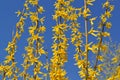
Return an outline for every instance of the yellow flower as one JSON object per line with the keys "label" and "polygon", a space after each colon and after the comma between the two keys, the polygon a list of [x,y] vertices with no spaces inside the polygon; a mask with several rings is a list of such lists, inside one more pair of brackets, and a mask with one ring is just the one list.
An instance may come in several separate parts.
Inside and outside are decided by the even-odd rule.
{"label": "yellow flower", "polygon": [[76,53],[74,56],[75,60],[78,61],[79,59],[79,54]]}
{"label": "yellow flower", "polygon": [[41,54],[46,54],[45,50],[42,48],[40,48],[38,52]]}
{"label": "yellow flower", "polygon": [[15,37],[16,35],[16,38],[20,39],[20,35],[21,36],[17,31]]}
{"label": "yellow flower", "polygon": [[94,34],[99,31],[93,29],[93,26],[88,33],[89,34],[93,35],[93,36],[97,37],[97,34]]}
{"label": "yellow flower", "polygon": [[110,29],[112,25],[111,22],[107,22],[106,24],[106,28],[109,29]]}
{"label": "yellow flower", "polygon": [[114,10],[114,6],[112,5],[110,5],[109,8],[110,8],[110,12]]}
{"label": "yellow flower", "polygon": [[25,3],[24,6],[26,10],[29,10],[28,3]]}
{"label": "yellow flower", "polygon": [[25,47],[25,49],[27,52],[28,53],[33,53],[34,48],[29,46]]}
{"label": "yellow flower", "polygon": [[115,58],[112,58],[112,63],[117,63],[118,62],[118,58],[117,57],[113,57]]}
{"label": "yellow flower", "polygon": [[87,0],[87,5],[92,5],[90,6],[94,5],[92,3],[96,0]]}
{"label": "yellow flower", "polygon": [[93,21],[95,21],[97,17],[94,17],[90,19],[90,23],[93,27],[94,24]]}
{"label": "yellow flower", "polygon": [[93,47],[88,49],[91,50],[93,53],[97,53],[98,51],[98,45],[95,45],[95,44],[91,46]]}
{"label": "yellow flower", "polygon": [[88,13],[91,12],[89,8],[86,9],[84,9],[83,13],[82,13],[84,18],[89,17],[87,16],[91,16],[92,15]]}
{"label": "yellow flower", "polygon": [[99,60],[103,62],[103,58],[104,60],[103,56],[99,56],[97,57],[98,59]]}
{"label": "yellow flower", "polygon": [[38,18],[39,17],[35,14],[37,13],[31,13],[30,18],[32,22],[37,22]]}
{"label": "yellow flower", "polygon": [[16,13],[17,15],[17,17],[22,13],[18,10]]}
{"label": "yellow flower", "polygon": [[54,27],[53,30],[56,34],[60,34],[60,26],[58,25]]}
{"label": "yellow flower", "polygon": [[34,35],[35,29],[36,31],[36,26],[30,26],[29,29],[29,33],[30,35]]}
{"label": "yellow flower", "polygon": [[3,62],[8,63],[14,59],[13,55],[8,55],[7,57],[6,55],[6,60]]}
{"label": "yellow flower", "polygon": [[44,67],[47,71],[49,68],[49,63],[46,63]]}
{"label": "yellow flower", "polygon": [[12,75],[13,73],[11,70],[11,69],[7,71],[6,76],[8,76],[9,79]]}
{"label": "yellow flower", "polygon": [[41,19],[38,21],[42,22],[40,23],[43,24],[45,20],[45,17],[41,17],[43,18],[39,18]]}
{"label": "yellow flower", "polygon": [[35,57],[34,57],[29,60],[31,64],[32,65],[40,61],[37,60],[39,59]]}
{"label": "yellow flower", "polygon": [[102,70],[102,65],[100,63],[97,67],[97,68],[100,73],[103,69]]}
{"label": "yellow flower", "polygon": [[102,14],[101,19],[104,24],[107,20],[107,19],[104,14],[103,16]]}
{"label": "yellow flower", "polygon": [[85,77],[85,70],[80,70],[79,73],[80,77],[83,78]]}
{"label": "yellow flower", "polygon": [[106,32],[102,32],[102,36],[107,37],[111,36],[110,35],[110,33]]}
{"label": "yellow flower", "polygon": [[105,13],[105,17],[106,15],[109,19],[111,16],[111,12],[110,11],[106,11]]}
{"label": "yellow flower", "polygon": [[0,65],[0,72],[3,71],[4,66]]}
{"label": "yellow flower", "polygon": [[76,64],[74,65],[78,65],[78,68],[83,68],[85,64],[85,60],[78,60]]}
{"label": "yellow flower", "polygon": [[56,20],[57,22],[58,16],[57,15],[53,15],[53,20]]}
{"label": "yellow flower", "polygon": [[106,53],[108,50],[108,46],[104,44],[102,44],[101,47],[100,47],[102,52]]}
{"label": "yellow flower", "polygon": [[94,78],[98,75],[99,75],[97,71],[93,70],[92,68],[88,68],[89,73],[92,78]]}
{"label": "yellow flower", "polygon": [[46,27],[45,26],[41,26],[40,28],[39,26],[39,31],[43,33],[46,31]]}
{"label": "yellow flower", "polygon": [[70,18],[69,16],[70,20],[76,21],[74,20],[77,20],[78,17],[77,14],[72,14],[71,16],[70,14]]}
{"label": "yellow flower", "polygon": [[38,4],[38,0],[29,0],[29,3],[33,5],[33,6]]}
{"label": "yellow flower", "polygon": [[106,1],[103,5],[103,9],[105,6],[107,9],[110,4],[109,1]]}
{"label": "yellow flower", "polygon": [[41,14],[45,11],[41,5],[38,9],[38,12]]}
{"label": "yellow flower", "polygon": [[37,40],[39,36],[37,35],[33,35],[32,38],[33,40]]}

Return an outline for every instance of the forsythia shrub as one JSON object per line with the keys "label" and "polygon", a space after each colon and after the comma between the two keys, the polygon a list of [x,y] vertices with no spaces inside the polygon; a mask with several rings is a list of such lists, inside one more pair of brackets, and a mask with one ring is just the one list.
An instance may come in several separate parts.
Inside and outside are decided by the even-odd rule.
{"label": "forsythia shrub", "polygon": [[[75,64],[79,69],[78,74],[82,80],[101,80],[105,75],[104,79],[109,80],[119,80],[120,78],[120,66],[114,67],[115,72],[108,75],[108,73],[105,73],[104,69],[106,69],[106,56],[110,49],[109,45],[104,43],[105,39],[110,36],[109,29],[111,28],[112,24],[109,19],[110,19],[112,15],[111,13],[114,9],[114,6],[112,5],[110,0],[106,0],[102,4],[103,12],[100,16],[96,16],[92,14],[92,9],[90,8],[94,7],[94,2],[97,0],[83,0],[84,2],[83,6],[82,6],[78,8],[74,7],[71,3],[75,1],[73,0],[56,0],[55,5],[54,3],[55,10],[53,15],[53,20],[55,20],[56,24],[52,27],[53,37],[53,42],[51,47],[53,55],[49,61],[48,56],[49,52],[46,52],[48,51],[44,49],[44,34],[47,28],[44,24],[45,16],[43,15],[44,11],[45,13],[44,6],[39,5],[39,2],[42,2],[42,0],[26,0],[24,4],[24,7],[22,11],[18,10],[16,13],[18,18],[20,18],[16,25],[16,31],[12,38],[12,41],[9,42],[7,48],[5,49],[8,53],[3,63],[0,64],[0,75],[2,76],[2,80],[6,80],[8,79],[13,80],[17,80],[22,77],[22,80],[69,80],[69,76],[66,76],[67,73],[64,67],[68,60],[68,48],[70,46],[69,41],[74,45],[76,54],[75,52],[74,57],[74,58],[76,62]],[[29,20],[31,24],[30,23],[29,30],[29,36],[27,40],[28,44],[25,48],[26,53],[22,54],[24,60],[22,64],[23,70],[19,70],[21,69],[15,64],[20,64],[15,61],[16,48],[20,46],[16,46],[21,37],[23,32],[24,32],[24,25],[27,24],[25,20]],[[115,64],[119,62],[119,56],[116,56],[117,54],[116,55],[111,57],[113,62],[109,65]],[[41,59],[41,57],[46,57],[46,61],[44,63]],[[88,58],[91,56],[91,53],[94,57],[93,61]],[[29,69],[33,70],[33,75],[30,74]],[[70,30],[70,37],[67,37],[67,32],[69,32]],[[83,19],[83,22],[80,22],[79,19]],[[100,21],[96,24],[95,22],[96,20]],[[118,48],[116,53],[120,52]],[[83,27],[84,31],[80,29]],[[93,37],[94,41],[90,39]],[[113,54],[112,51],[111,54]]]}

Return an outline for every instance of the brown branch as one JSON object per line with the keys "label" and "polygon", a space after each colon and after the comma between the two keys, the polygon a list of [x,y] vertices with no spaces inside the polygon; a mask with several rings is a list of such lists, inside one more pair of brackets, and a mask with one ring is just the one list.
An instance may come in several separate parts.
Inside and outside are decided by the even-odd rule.
{"label": "brown branch", "polygon": [[104,26],[103,26],[101,31],[100,34],[100,40],[98,44],[98,51],[96,57],[95,65],[94,66],[94,70],[98,69],[97,68],[98,62],[98,58],[100,54],[100,49],[103,41],[103,37],[102,34],[104,31]]}
{"label": "brown branch", "polygon": [[[39,39],[37,39],[36,42],[36,50],[35,57],[38,57],[38,49],[39,47],[38,43]],[[36,29],[37,31],[38,34],[39,24],[39,20],[38,19],[36,25],[37,27]],[[39,6],[37,4],[36,6],[36,11],[37,9],[36,13],[37,11],[37,17],[38,15],[38,10]],[[37,74],[33,76],[35,80],[36,80],[37,76]],[[37,66],[37,61],[34,66],[35,69]]]}
{"label": "brown branch", "polygon": [[[88,72],[88,48],[86,48],[86,47],[88,44],[88,24],[87,17],[83,18],[85,19],[85,34],[86,42],[85,48],[86,56],[86,68],[85,66],[86,70],[86,75],[85,73],[86,77],[85,79],[88,80],[89,73]],[[84,9],[87,10],[87,0],[84,0]]]}

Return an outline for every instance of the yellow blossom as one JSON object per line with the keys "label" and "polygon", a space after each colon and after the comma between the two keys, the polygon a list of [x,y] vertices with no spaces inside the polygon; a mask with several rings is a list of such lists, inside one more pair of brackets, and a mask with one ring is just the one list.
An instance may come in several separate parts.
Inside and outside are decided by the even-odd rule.
{"label": "yellow blossom", "polygon": [[111,22],[107,22],[106,24],[106,28],[109,29],[110,29],[112,25]]}
{"label": "yellow blossom", "polygon": [[106,15],[101,15],[101,19],[104,24],[107,20],[108,19],[104,16]]}
{"label": "yellow blossom", "polygon": [[42,6],[41,5],[38,9],[38,12],[42,14],[44,11],[44,10]]}
{"label": "yellow blossom", "polygon": [[93,26],[88,33],[89,34],[93,35],[93,36],[97,37],[97,34],[94,34],[99,31],[93,29]]}
{"label": "yellow blossom", "polygon": [[36,26],[30,26],[29,29],[29,34],[34,35],[35,29],[36,31]]}
{"label": "yellow blossom", "polygon": [[84,18],[85,18],[91,15],[91,14],[88,13],[91,12],[89,8],[85,9],[84,9],[83,13],[82,13]]}
{"label": "yellow blossom", "polygon": [[38,4],[38,0],[29,0],[29,3],[33,5],[33,6]]}
{"label": "yellow blossom", "polygon": [[110,33],[106,32],[102,32],[102,35],[105,37],[109,37],[110,35]]}
{"label": "yellow blossom", "polygon": [[8,72],[7,70],[6,77],[7,75],[9,79],[12,75],[13,73],[11,70],[11,68]]}
{"label": "yellow blossom", "polygon": [[103,9],[105,6],[107,9],[110,4],[109,1],[106,1],[103,5]]}
{"label": "yellow blossom", "polygon": [[110,5],[109,8],[110,8],[110,12],[114,10],[114,6],[112,5]]}
{"label": "yellow blossom", "polygon": [[92,45],[92,46],[93,47],[89,48],[93,53],[97,53],[98,51],[98,45],[94,45],[96,44]]}
{"label": "yellow blossom", "polygon": [[108,49],[108,46],[104,44],[103,43],[100,47],[102,52],[106,53]]}
{"label": "yellow blossom", "polygon": [[38,15],[37,17],[36,13],[31,13],[30,18],[32,22],[37,22],[38,20]]}
{"label": "yellow blossom", "polygon": [[33,40],[37,40],[39,36],[37,35],[33,35],[32,38]]}
{"label": "yellow blossom", "polygon": [[118,58],[117,57],[113,57],[115,58],[112,58],[112,63],[117,63],[118,62]]}
{"label": "yellow blossom", "polygon": [[16,13],[17,15],[17,17],[22,13],[18,10]]}
{"label": "yellow blossom", "polygon": [[96,0],[87,0],[87,5],[92,5],[90,6],[94,5],[92,3]]}
{"label": "yellow blossom", "polygon": [[106,15],[109,19],[111,16],[111,12],[107,11],[105,13],[105,17]]}
{"label": "yellow blossom", "polygon": [[38,20],[42,23],[40,24],[43,24],[45,20],[45,17],[43,17]]}
{"label": "yellow blossom", "polygon": [[93,21],[95,21],[97,17],[94,17],[90,19],[90,23],[93,27],[94,24]]}
{"label": "yellow blossom", "polygon": [[46,54],[45,50],[42,48],[40,48],[38,52],[41,54]]}
{"label": "yellow blossom", "polygon": [[45,26],[41,26],[40,28],[39,26],[39,31],[43,33],[46,31],[46,27]]}
{"label": "yellow blossom", "polygon": [[103,56],[99,56],[97,57],[98,59],[99,60],[103,62],[103,58],[104,60]]}
{"label": "yellow blossom", "polygon": [[76,64],[74,64],[78,66],[78,68],[81,68],[82,66],[82,69],[85,65],[85,61],[83,60],[78,60]]}

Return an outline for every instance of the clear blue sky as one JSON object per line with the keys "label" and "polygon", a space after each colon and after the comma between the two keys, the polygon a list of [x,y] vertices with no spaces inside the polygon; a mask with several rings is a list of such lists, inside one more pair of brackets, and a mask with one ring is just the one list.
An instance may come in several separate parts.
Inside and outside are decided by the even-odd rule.
{"label": "clear blue sky", "polygon": [[[15,26],[16,22],[20,19],[16,16],[15,12],[18,10],[22,10],[24,2],[24,0],[0,0],[0,63],[2,62],[7,54],[4,49],[6,48],[9,41],[11,41],[12,35],[12,31],[14,30],[15,32]],[[52,20],[52,16],[54,13],[54,8],[53,3],[54,5],[55,0],[40,0],[42,5],[44,6],[46,13],[45,11],[46,18],[45,25],[47,29],[46,33],[45,34],[45,48],[48,49],[49,55],[50,56],[52,55],[50,47],[52,42],[51,38],[52,36],[52,26],[56,25],[55,24],[55,21]],[[120,0],[114,0],[113,3],[115,5],[115,9],[112,15],[113,15],[111,19],[109,20],[111,21],[113,25],[110,31],[111,33],[111,37],[113,42],[115,42],[119,43],[120,41]],[[70,47],[68,50],[69,57],[68,60],[69,60],[67,64],[66,62],[65,68],[67,72],[67,76],[69,77],[69,80],[80,80],[80,79],[77,73],[78,69],[76,65],[75,67],[74,64],[75,62],[73,58],[74,50],[73,51]],[[22,37],[21,39],[18,43],[18,49],[16,54],[16,58],[19,63],[22,63],[23,60],[21,54],[25,52],[23,46],[28,44],[27,43],[26,38],[28,37],[28,33],[26,32],[24,32]],[[98,14],[100,15],[102,11],[98,9],[102,7],[101,5],[104,0],[96,0],[95,5],[93,8],[94,14]],[[76,1],[72,4],[76,7],[79,7],[83,3],[82,0],[74,0]],[[28,27],[29,26],[25,26],[25,30],[27,31]],[[19,64],[18,66],[20,66]]]}

